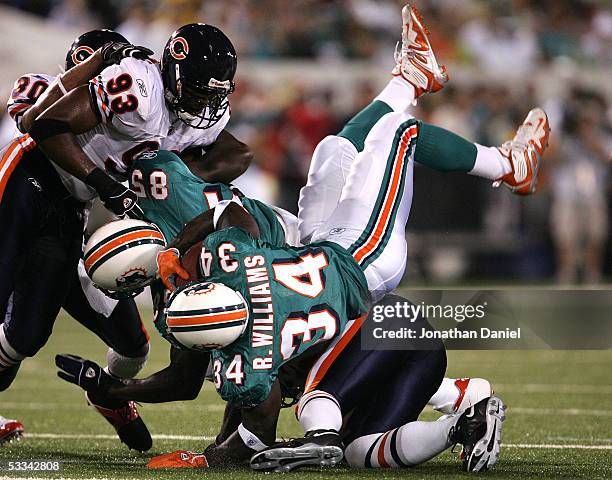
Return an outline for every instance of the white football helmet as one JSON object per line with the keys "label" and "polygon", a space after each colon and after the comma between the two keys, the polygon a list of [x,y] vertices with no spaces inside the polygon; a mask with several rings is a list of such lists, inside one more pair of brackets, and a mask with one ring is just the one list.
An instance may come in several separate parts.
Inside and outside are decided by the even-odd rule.
{"label": "white football helmet", "polygon": [[189,349],[202,351],[222,348],[232,343],[240,337],[245,330],[249,320],[249,311],[247,303],[240,293],[220,283],[204,282],[193,282],[176,290],[169,299],[166,311],[166,320],[167,332],[181,345]]}
{"label": "white football helmet", "polygon": [[96,286],[109,295],[115,297],[129,297],[140,293],[143,287],[150,284],[154,280],[157,273],[157,266],[156,261],[157,253],[165,248],[166,242],[163,233],[156,225],[144,221],[132,219],[123,219],[114,221],[102,226],[92,234],[85,247],[84,254],[84,261],[86,272]]}

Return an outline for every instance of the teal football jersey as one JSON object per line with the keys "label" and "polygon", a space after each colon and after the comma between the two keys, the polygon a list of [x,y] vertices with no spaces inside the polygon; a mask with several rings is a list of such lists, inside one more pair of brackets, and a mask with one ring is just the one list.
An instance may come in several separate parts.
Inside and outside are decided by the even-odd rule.
{"label": "teal football jersey", "polygon": [[[181,159],[172,152],[161,150],[157,152],[148,152],[142,155],[134,162],[130,177],[130,188],[136,192],[139,198],[138,202],[147,218],[161,229],[168,243],[174,239],[187,222],[217,205],[220,201],[238,198],[229,186],[219,183],[209,183],[193,174]],[[239,198],[247,211],[252,215],[259,226],[261,238],[265,241],[275,245],[283,245],[285,241],[284,230],[273,210],[262,202],[246,197]]]}
{"label": "teal football jersey", "polygon": [[331,242],[317,242],[304,247],[275,246],[254,238],[240,228],[235,227],[210,234],[203,242],[200,267],[205,280],[222,283],[240,292],[248,304],[249,312],[248,326],[240,338],[228,346],[212,353],[215,384],[223,400],[247,406],[258,405],[267,398],[282,364],[320,341],[331,340],[341,333],[349,320],[356,319],[368,310],[369,294],[364,274],[351,255],[343,247]]}

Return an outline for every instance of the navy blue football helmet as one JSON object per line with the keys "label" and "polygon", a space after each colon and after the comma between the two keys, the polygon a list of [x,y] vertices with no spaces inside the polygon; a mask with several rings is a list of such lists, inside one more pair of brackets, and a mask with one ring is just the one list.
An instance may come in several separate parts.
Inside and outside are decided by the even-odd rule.
{"label": "navy blue football helmet", "polygon": [[94,30],[85,33],[76,38],[72,44],[66,56],[66,62],[65,67],[66,71],[81,63],[92,55],[97,50],[106,44],[112,42],[129,43],[127,39],[120,34],[112,30],[104,29]]}
{"label": "navy blue football helmet", "polygon": [[219,29],[210,25],[195,22],[179,28],[172,35],[165,46],[161,62],[162,75],[165,91],[165,97],[170,109],[175,112],[180,120],[194,128],[206,129],[217,123],[229,107],[228,95],[234,91],[235,85],[233,80],[237,66],[237,57],[234,47],[228,37]]}

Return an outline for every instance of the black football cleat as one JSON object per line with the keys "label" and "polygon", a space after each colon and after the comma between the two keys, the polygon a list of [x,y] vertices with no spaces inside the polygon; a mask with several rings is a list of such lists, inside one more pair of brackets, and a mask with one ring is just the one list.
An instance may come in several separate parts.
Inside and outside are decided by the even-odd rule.
{"label": "black football cleat", "polygon": [[465,410],[449,434],[449,438],[452,442],[463,446],[462,458],[464,470],[468,472],[479,472],[486,471],[498,461],[500,454],[502,427],[505,417],[506,406],[499,397],[492,396],[482,400]]}
{"label": "black football cleat", "polygon": [[253,455],[250,462],[251,468],[255,470],[282,473],[306,466],[315,466],[324,467],[337,465],[343,458],[343,447],[338,432],[331,430],[317,430],[315,431],[307,432],[305,437],[278,443]]}
{"label": "black football cleat", "polygon": [[86,392],[85,396],[88,403],[96,409],[115,429],[121,441],[131,449],[141,452],[147,452],[152,446],[152,439],[147,427],[140,416],[135,402],[131,401],[115,400],[110,400],[105,397]]}

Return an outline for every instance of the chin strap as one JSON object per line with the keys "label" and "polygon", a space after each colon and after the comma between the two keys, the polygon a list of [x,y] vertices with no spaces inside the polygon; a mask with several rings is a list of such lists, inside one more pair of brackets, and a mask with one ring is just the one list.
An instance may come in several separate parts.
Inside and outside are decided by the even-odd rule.
{"label": "chin strap", "polygon": [[100,290],[107,296],[113,299],[118,300],[130,299],[135,297],[144,291],[144,287],[137,288],[133,290],[127,291],[111,291],[94,284],[96,288]]}

